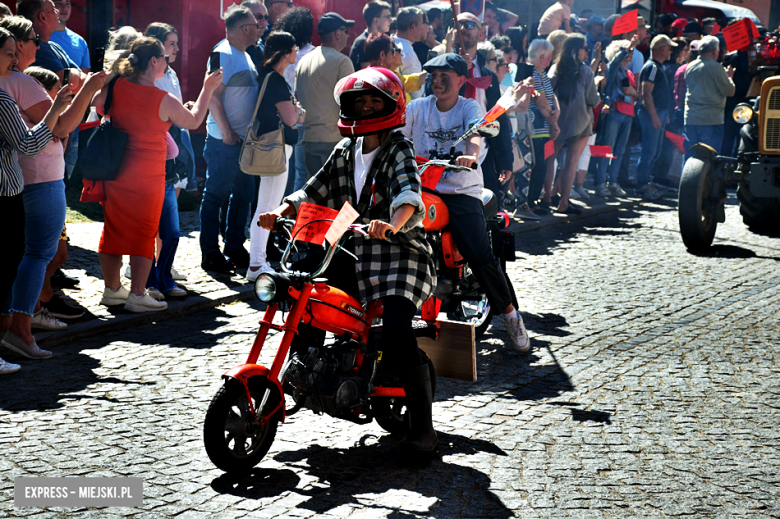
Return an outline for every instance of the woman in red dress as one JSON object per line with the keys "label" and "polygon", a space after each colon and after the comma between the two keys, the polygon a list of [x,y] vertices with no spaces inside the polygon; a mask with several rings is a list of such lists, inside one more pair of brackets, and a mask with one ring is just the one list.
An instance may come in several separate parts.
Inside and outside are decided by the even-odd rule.
{"label": "woman in red dress", "polygon": [[[186,129],[196,129],[204,120],[212,93],[222,80],[221,69],[207,76],[197,101],[188,109],[174,96],[156,87],[154,83],[166,71],[167,61],[163,46],[157,39],[144,37],[136,40],[129,51],[123,54],[118,61],[119,78],[114,84],[109,114],[113,127],[129,135],[128,141],[116,180],[105,182],[106,199],[103,203],[105,222],[99,247],[100,259],[105,285],[102,303],[107,306],[124,304],[127,311],[144,312],[166,309],[168,305],[163,301],[157,301],[148,294],[145,287],[154,256],[154,249],[164,197],[165,185],[166,136],[171,123]],[[120,273],[123,255],[129,255],[132,274],[130,291],[121,286]],[[96,97],[93,103],[102,114],[108,88],[104,88]]]}

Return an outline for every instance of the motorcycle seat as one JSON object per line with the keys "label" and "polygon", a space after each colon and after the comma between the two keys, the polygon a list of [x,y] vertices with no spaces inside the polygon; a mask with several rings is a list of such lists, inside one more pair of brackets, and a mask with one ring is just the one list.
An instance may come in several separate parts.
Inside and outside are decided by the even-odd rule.
{"label": "motorcycle seat", "polygon": [[498,211],[498,202],[497,198],[493,192],[489,189],[483,188],[482,191],[482,197],[483,212],[485,219],[489,219],[495,217]]}

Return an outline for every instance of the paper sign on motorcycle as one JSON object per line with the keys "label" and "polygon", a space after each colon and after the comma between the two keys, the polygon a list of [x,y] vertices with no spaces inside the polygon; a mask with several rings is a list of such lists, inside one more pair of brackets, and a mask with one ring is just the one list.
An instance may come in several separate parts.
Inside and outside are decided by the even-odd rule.
{"label": "paper sign on motorcycle", "polygon": [[346,202],[335,218],[332,224],[325,235],[325,239],[332,245],[335,245],[354,221],[359,217],[359,213],[347,202]]}
{"label": "paper sign on motorcycle", "polygon": [[338,216],[339,212],[333,209],[304,202],[301,204],[292,233],[296,240],[304,241],[319,245],[323,244],[332,222],[329,220],[333,220]]}

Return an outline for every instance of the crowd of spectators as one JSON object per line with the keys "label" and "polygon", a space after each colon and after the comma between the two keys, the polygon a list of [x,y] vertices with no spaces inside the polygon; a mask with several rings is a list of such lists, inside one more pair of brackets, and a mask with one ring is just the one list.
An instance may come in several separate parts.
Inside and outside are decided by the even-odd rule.
{"label": "crowd of spectators", "polygon": [[[533,221],[553,212],[576,215],[582,208],[571,200],[625,195],[629,189],[650,200],[674,192],[682,170],[683,155],[665,135],[667,131],[685,136],[685,149],[701,141],[726,154],[735,153],[738,129],[723,115],[747,94],[748,75],[744,50],[734,55],[724,68],[725,43],[713,30],[737,20],[679,18],[672,14],[658,16],[652,29],[640,15],[635,31],[613,34],[618,13],[605,19],[588,10],[573,14],[574,0],[558,0],[528,26],[518,26],[519,15],[487,3],[482,17],[411,6],[396,10],[384,0],[370,0],[363,9],[366,28],[347,48],[354,22],[333,11],[315,19],[310,10],[287,0],[245,0],[224,13],[225,40],[215,42],[211,56],[220,55],[219,69],[204,62],[205,81],[198,100],[185,102],[176,73],[170,66],[180,53],[177,28],[163,23],[151,23],[142,33],[130,26],[111,31],[103,70],[91,71],[90,51],[84,39],[67,27],[71,9],[70,0],[17,0],[16,17],[0,3],[0,210],[13,229],[0,267],[0,331],[3,345],[31,359],[51,356],[36,345],[32,329],[60,330],[84,312],[60,300],[53,289],[77,284],[59,269],[67,259],[64,193],[77,162],[79,126],[85,113],[107,117],[130,137],[118,180],[99,185],[85,181],[84,192],[103,202],[106,226],[98,248],[105,282],[104,305],[123,304],[131,313],[165,309],[165,299],[188,295],[178,283],[187,279],[173,268],[179,237],[177,197],[182,189],[197,190],[195,154],[189,133],[207,117],[204,158],[207,165],[200,210],[202,268],[220,274],[241,269],[250,281],[269,269],[269,232],[251,225],[249,251],[245,246],[248,216],[262,214],[301,187],[323,167],[341,138],[334,89],[341,79],[365,67],[383,67],[396,72],[419,121],[430,116],[431,104],[449,79],[429,74],[440,62],[457,71],[466,64],[457,91],[476,119],[488,111],[508,88],[518,93],[517,106],[499,118],[499,134],[481,139],[475,155],[480,184],[496,192],[516,217]],[[255,132],[259,135],[284,127],[284,146],[290,167],[281,175],[261,178],[245,174],[238,167],[242,141],[263,89]],[[446,139],[416,137],[416,154],[432,158],[447,156]],[[124,274],[132,280],[129,291],[121,283],[122,256],[131,257]],[[639,155],[635,177],[628,172],[632,151]],[[14,372],[19,367],[0,360],[0,373]],[[607,147],[610,153],[591,155],[591,146]],[[596,190],[584,188],[589,175]],[[320,45],[312,45],[316,30]]]}

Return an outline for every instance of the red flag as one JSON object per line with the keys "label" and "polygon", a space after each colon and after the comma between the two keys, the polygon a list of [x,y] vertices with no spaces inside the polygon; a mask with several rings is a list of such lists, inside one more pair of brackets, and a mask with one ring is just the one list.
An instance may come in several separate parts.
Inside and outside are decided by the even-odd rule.
{"label": "red flag", "polygon": [[613,26],[612,33],[614,35],[618,35],[623,34],[637,30],[638,26],[638,11],[634,9],[620,16],[615,22]]}
{"label": "red flag", "polygon": [[591,157],[604,158],[616,158],[616,156],[612,154],[611,146],[604,146],[590,145]]}
{"label": "red flag", "polygon": [[716,36],[721,31],[721,27],[716,23],[712,25],[712,31],[711,35]]}
{"label": "red flag", "polygon": [[757,28],[756,24],[752,20],[748,18],[744,18],[743,21],[748,29],[748,34],[750,35],[751,39],[758,38],[760,35]]}
{"label": "red flag", "polygon": [[665,134],[668,139],[675,145],[680,152],[685,153],[684,143],[685,139],[682,135],[676,134],[666,130]]}
{"label": "red flag", "polygon": [[728,52],[738,51],[750,45],[751,39],[751,30],[747,24],[742,22],[749,19],[743,19],[742,21],[723,28],[722,33],[723,34]]}
{"label": "red flag", "polygon": [[550,139],[545,145],[544,148],[544,159],[547,160],[548,158],[554,154],[555,150],[554,140]]}

